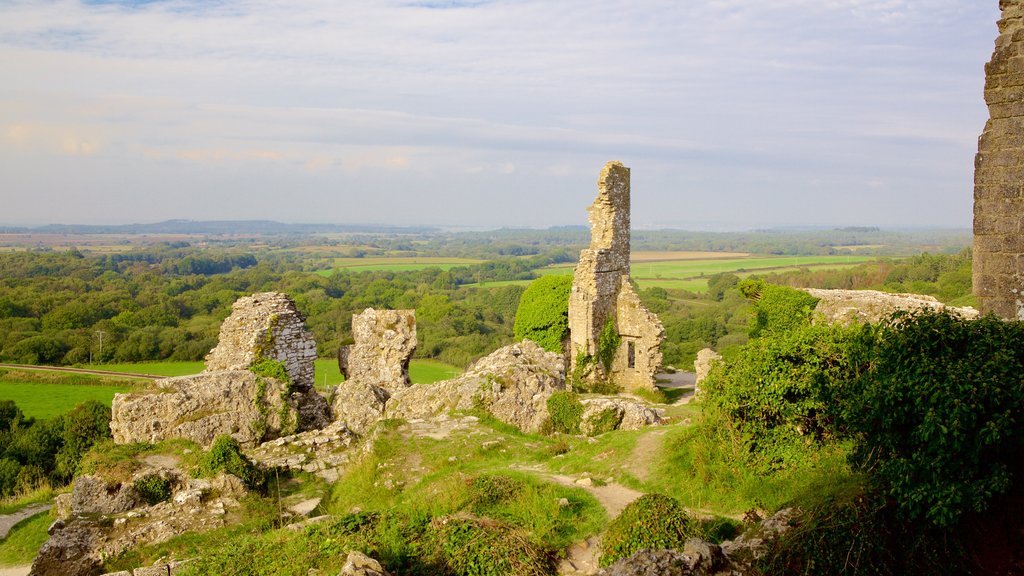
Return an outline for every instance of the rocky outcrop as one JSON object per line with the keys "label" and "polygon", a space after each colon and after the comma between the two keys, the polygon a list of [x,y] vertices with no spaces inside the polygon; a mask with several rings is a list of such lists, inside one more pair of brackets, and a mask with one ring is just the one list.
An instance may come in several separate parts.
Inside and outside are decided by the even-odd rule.
{"label": "rocky outcrop", "polygon": [[591,436],[612,430],[639,430],[645,427],[662,423],[664,419],[660,413],[643,402],[626,398],[600,397],[602,398],[587,398],[580,401],[583,406],[580,423],[580,430],[582,434]]}
{"label": "rocky outcrop", "polygon": [[1024,75],[1024,3],[1019,0],[1000,0],[1001,18],[998,23],[999,34],[991,60],[986,66],[985,98],[990,117],[978,142],[978,152],[975,159],[973,285],[983,313],[991,312],[1005,319],[1024,320],[1024,188],[1021,184],[1024,179]]}
{"label": "rocky outcrop", "polygon": [[[118,483],[111,486],[103,479],[94,475],[83,475],[75,478],[69,501],[68,515],[93,514],[114,514],[128,511],[142,504],[142,500],[130,485]],[[59,509],[58,513],[64,512]]]}
{"label": "rocky outcrop", "polygon": [[339,366],[347,382],[356,382],[381,387],[393,393],[411,384],[408,373],[409,361],[417,346],[415,310],[377,310],[370,308],[360,314],[353,315],[352,326],[353,344],[339,351]]}
{"label": "rocky outcrop", "polygon": [[[148,507],[135,495],[130,483],[121,483],[98,476],[83,476],[76,480],[71,499],[71,513],[60,518],[51,526],[50,537],[40,550],[33,563],[31,574],[41,576],[85,576],[97,573],[102,560],[142,545],[160,543],[187,532],[202,532],[225,526],[228,512],[241,506],[240,501],[248,491],[238,478],[225,473],[211,479],[191,478],[178,469],[146,467],[136,472],[134,478],[155,474],[168,479],[172,490],[170,499]],[[150,574],[149,568],[135,569],[134,574]],[[97,501],[88,501],[90,496],[95,496]],[[105,489],[110,495],[98,494]]]}
{"label": "rocky outcrop", "polygon": [[282,293],[266,292],[240,298],[233,304],[231,315],[222,323],[217,346],[206,357],[206,372],[216,372],[246,370],[258,361],[267,358],[281,362],[288,374],[293,389],[297,391],[310,391],[314,385],[314,361],[317,357],[316,345],[311,333],[305,327],[304,320],[292,300]]}
{"label": "rocky outcrop", "polygon": [[207,447],[219,435],[230,434],[244,446],[255,446],[261,441],[296,432],[300,422],[299,409],[286,384],[272,378],[258,376],[247,370],[235,370],[156,380],[156,391],[115,395],[112,407],[111,431],[115,442],[121,444],[138,442],[153,443],[172,438],[187,438]]}
{"label": "rocky outcrop", "polygon": [[339,576],[389,576],[389,573],[383,568],[379,562],[368,556],[358,551],[352,551],[348,555]]}
{"label": "rocky outcrop", "polygon": [[873,290],[837,290],[808,288],[804,290],[819,300],[814,311],[816,316],[826,322],[847,325],[858,323],[875,323],[887,318],[896,311],[934,310],[939,311],[947,311],[968,319],[978,317],[978,311],[969,307],[948,307],[933,297],[924,295],[887,293]]}
{"label": "rocky outcrop", "polygon": [[[239,299],[233,306],[233,312],[222,324],[218,345],[207,355],[207,368],[202,374],[157,380],[152,391],[115,395],[112,405],[111,432],[116,443],[148,442],[153,443],[172,438],[187,438],[207,447],[220,434],[232,435],[244,446],[254,446],[263,441],[305,430],[323,427],[330,422],[330,410],[325,399],[312,388],[316,346],[293,302],[285,295],[278,293],[261,293]],[[250,367],[265,360],[277,362],[284,368],[288,383],[268,376],[259,376],[250,371]]]}
{"label": "rocky outcrop", "polygon": [[520,343],[507,346],[478,361],[461,376],[455,379],[428,385],[415,386],[399,391],[388,400],[385,410],[386,417],[407,419],[428,418],[454,410],[485,409],[498,419],[527,432],[540,432],[548,415],[546,402],[551,393],[565,388],[564,364],[561,355],[546,351],[532,341],[525,340]]}
{"label": "rocky outcrop", "polygon": [[313,473],[330,482],[336,481],[344,467],[356,456],[352,448],[357,445],[358,437],[340,421],[332,424],[323,429],[309,431],[268,441],[246,452],[249,458],[267,468],[279,468]]}
{"label": "rocky outcrop", "polygon": [[682,550],[642,550],[597,572],[597,576],[733,576],[758,573],[752,570],[753,562],[765,554],[769,545],[789,529],[799,514],[797,509],[787,508],[749,529],[734,540],[725,542],[720,546],[694,537],[686,541]]}
{"label": "rocky outcrop", "polygon": [[569,300],[568,321],[570,333],[570,360],[582,357],[597,358],[600,351],[600,338],[606,324],[612,322],[621,340],[619,348],[611,352],[612,360],[608,368],[600,362],[592,362],[584,378],[590,380],[610,379],[627,389],[654,389],[655,375],[661,363],[660,345],[664,338],[664,330],[658,318],[643,306],[629,282],[630,266],[630,172],[620,161],[606,163],[598,179],[598,196],[588,210],[591,227],[591,242],[589,248],[582,250],[575,272]]}
{"label": "rocky outcrop", "polygon": [[332,405],[335,422],[343,423],[353,432],[360,435],[365,434],[378,421],[384,418],[385,405],[391,396],[387,390],[377,385],[355,381],[346,381],[337,387]]}

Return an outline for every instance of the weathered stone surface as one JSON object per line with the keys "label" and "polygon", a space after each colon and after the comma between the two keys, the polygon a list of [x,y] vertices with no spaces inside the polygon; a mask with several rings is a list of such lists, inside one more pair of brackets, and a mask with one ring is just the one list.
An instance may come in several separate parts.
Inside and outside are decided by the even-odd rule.
{"label": "weathered stone surface", "polygon": [[354,344],[339,351],[339,365],[346,377],[346,381],[353,381],[382,387],[392,393],[410,385],[408,370],[409,361],[417,345],[415,310],[377,310],[370,308],[360,314],[353,315],[352,330]]}
{"label": "weathered stone surface", "polygon": [[294,390],[305,391],[314,387],[314,361],[316,357],[316,345],[293,301],[282,293],[268,292],[241,298],[232,305],[232,314],[222,323],[217,346],[206,357],[206,372],[246,370],[255,362],[263,358],[269,358],[282,362],[289,376]]}
{"label": "weathered stone surface", "polygon": [[272,378],[259,377],[246,370],[236,370],[156,380],[157,391],[115,395],[112,405],[111,432],[116,443],[154,443],[171,438],[187,438],[207,447],[218,435],[227,434],[233,436],[244,446],[253,446],[263,440],[294,432],[299,422],[299,413],[285,385]]}
{"label": "weathered stone surface", "polygon": [[346,380],[336,388],[332,409],[335,421],[342,422],[353,432],[360,435],[364,434],[378,421],[384,417],[385,405],[390,396],[387,390],[374,384],[352,380]]}
{"label": "weathered stone surface", "polygon": [[356,456],[351,449],[358,444],[356,435],[347,428],[343,422],[337,421],[323,429],[310,431],[269,441],[245,452],[249,458],[270,469],[276,467],[313,473],[330,482],[337,480],[344,467]]}
{"label": "weathered stone surface", "polygon": [[968,319],[978,317],[978,311],[970,307],[948,307],[931,296],[912,294],[896,294],[870,290],[834,290],[809,288],[804,290],[819,300],[814,313],[827,322],[847,325],[855,323],[874,323],[887,318],[896,311],[911,311],[927,309],[939,311],[947,311]]}
{"label": "weathered stone surface", "polygon": [[607,422],[605,414],[611,414],[614,424],[612,429],[625,430],[638,430],[648,426],[660,424],[665,420],[659,412],[641,401],[625,398],[605,398],[589,398],[581,400],[584,408],[581,418],[580,430],[584,435],[592,435],[606,431]]}
{"label": "weathered stone surface", "polygon": [[381,565],[378,561],[358,551],[352,551],[348,555],[339,576],[389,576],[389,574]]}
{"label": "weathered stone surface", "polygon": [[983,313],[991,312],[1006,319],[1024,320],[1024,185],[1024,142],[1021,128],[1024,117],[1024,77],[1020,55],[1024,50],[1024,20],[1021,16],[1022,0],[1000,0],[1002,17],[998,24],[999,32],[991,60],[986,67],[985,97],[990,115],[979,141],[975,164],[973,277],[974,290]]}
{"label": "weathered stone surface", "polygon": [[611,379],[627,389],[654,389],[654,376],[661,363],[660,345],[664,338],[664,330],[658,318],[644,307],[629,284],[630,230],[630,172],[620,161],[606,163],[598,179],[598,196],[588,210],[591,227],[591,242],[589,248],[583,250],[576,268],[569,300],[570,361],[581,355],[597,357],[601,332],[607,322],[614,322],[621,339],[620,349],[616,351],[609,372],[598,362],[593,363],[590,372],[584,376],[592,380]]}
{"label": "weathered stone surface", "polygon": [[546,351],[532,341],[525,340],[520,343],[507,346],[478,361],[458,378],[429,385],[412,386],[394,394],[386,404],[385,413],[388,418],[424,419],[453,410],[465,410],[480,406],[500,420],[528,432],[539,432],[548,416],[546,402],[551,393],[565,388],[564,362],[559,354]]}
{"label": "weathered stone surface", "polygon": [[722,356],[710,348],[704,348],[698,352],[697,356],[694,363],[695,377],[695,395],[696,395],[702,383],[707,377],[715,363],[721,361]]}
{"label": "weathered stone surface", "polygon": [[690,576],[696,574],[692,568],[691,559],[681,552],[674,550],[640,550],[628,558],[620,560],[597,572],[597,576]]}
{"label": "weathered stone surface", "polygon": [[100,536],[100,529],[90,522],[77,522],[62,527],[54,532],[41,548],[33,561],[29,576],[90,576],[98,571],[100,564],[100,557],[95,553]]}
{"label": "weathered stone surface", "polygon": [[141,504],[142,500],[131,486],[117,483],[109,487],[105,480],[97,476],[91,475],[82,475],[75,479],[70,499],[70,514],[114,514],[130,510]]}
{"label": "weathered stone surface", "polygon": [[[322,427],[330,422],[330,411],[326,401],[313,388],[313,372],[316,346],[293,302],[285,295],[278,293],[260,293],[239,299],[233,306],[233,312],[222,324],[218,345],[207,357],[207,368],[202,374],[157,380],[154,391],[115,395],[112,405],[111,431],[116,443],[146,442],[151,443],[178,437],[191,439],[205,446],[222,433],[232,435],[244,446],[253,446],[264,440],[306,429]],[[291,381],[288,385],[273,378],[258,376],[249,371],[250,365],[262,359],[273,359],[282,363]]]}

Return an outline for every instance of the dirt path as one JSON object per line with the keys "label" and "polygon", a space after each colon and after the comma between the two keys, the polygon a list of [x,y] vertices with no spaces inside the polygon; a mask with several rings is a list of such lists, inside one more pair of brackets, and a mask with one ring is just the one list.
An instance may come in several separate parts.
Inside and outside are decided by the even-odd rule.
{"label": "dirt path", "polygon": [[8,368],[32,370],[66,372],[79,373],[97,375],[118,376],[132,378],[161,379],[166,377],[158,375],[135,373],[97,370],[66,367],[29,365],[0,363],[0,368]]}
{"label": "dirt path", "polygon": [[0,567],[0,576],[27,576],[31,569],[31,565],[20,565],[22,566]]}
{"label": "dirt path", "polygon": [[11,529],[19,522],[36,514],[49,510],[53,505],[49,503],[38,503],[36,504],[31,504],[14,513],[5,515],[0,515],[0,539],[6,538]]}
{"label": "dirt path", "polygon": [[647,481],[650,476],[651,463],[656,459],[662,445],[662,441],[665,434],[665,430],[657,430],[642,435],[638,438],[635,446],[629,458],[628,464],[628,468],[633,475],[638,479],[642,481]]}

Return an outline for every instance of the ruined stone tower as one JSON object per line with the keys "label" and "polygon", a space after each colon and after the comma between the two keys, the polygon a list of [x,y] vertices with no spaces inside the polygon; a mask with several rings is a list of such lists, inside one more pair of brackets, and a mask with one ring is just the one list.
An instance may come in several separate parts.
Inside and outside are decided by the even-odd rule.
{"label": "ruined stone tower", "polygon": [[[598,196],[588,210],[591,229],[591,245],[582,251],[575,272],[569,302],[570,358],[575,364],[585,359],[590,362],[590,370],[587,377],[592,380],[608,378],[626,389],[654,388],[654,375],[660,366],[662,356],[660,350],[664,330],[658,318],[643,306],[630,283],[630,170],[617,161],[611,161],[605,165],[598,178]],[[598,361],[601,332],[610,321],[621,341],[608,370]]]}
{"label": "ruined stone tower", "polygon": [[992,313],[1007,319],[1024,320],[1024,0],[1000,0],[1002,17],[998,24],[999,31],[991,61],[986,66],[985,98],[991,115],[980,138],[975,165],[973,276],[973,288],[982,313]]}

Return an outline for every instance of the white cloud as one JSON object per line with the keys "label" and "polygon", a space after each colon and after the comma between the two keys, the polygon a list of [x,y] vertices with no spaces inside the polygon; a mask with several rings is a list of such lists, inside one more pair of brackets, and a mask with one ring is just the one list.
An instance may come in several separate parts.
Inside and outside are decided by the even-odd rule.
{"label": "white cloud", "polygon": [[[998,10],[972,0],[792,0],[510,1],[455,3],[239,0],[213,3],[170,1],[147,4],[11,1],[0,5],[0,143],[15,154],[0,158],[0,200],[16,205],[7,218],[39,219],[39,207],[16,201],[29,191],[60,189],[63,155],[109,160],[107,173],[96,162],[79,182],[103,194],[127,181],[160,180],[169,193],[181,193],[175,179],[203,189],[208,206],[231,205],[215,198],[271,187],[324,190],[358,187],[373,192],[334,212],[294,206],[291,220],[371,218],[375,196],[401,202],[443,188],[458,190],[458,210],[429,202],[407,217],[438,223],[452,217],[482,223],[539,225],[580,221],[600,164],[611,157],[626,160],[660,216],[703,214],[725,221],[733,211],[705,199],[742,197],[748,182],[760,182],[759,194],[779,199],[750,217],[756,226],[798,217],[810,224],[818,215],[789,198],[858,194],[867,177],[887,182],[888,195],[929,195],[959,209],[936,216],[936,224],[969,224],[971,150],[984,120],[981,67],[991,50]],[[518,197],[526,206],[551,201],[553,210],[505,209],[495,214],[492,193]],[[154,220],[144,204],[108,214],[119,220]],[[891,218],[924,225],[921,212],[910,210]],[[830,191],[806,183],[819,178],[834,185]],[[863,221],[874,213],[864,207],[855,219]]]}

